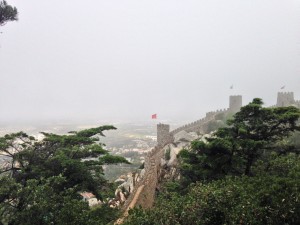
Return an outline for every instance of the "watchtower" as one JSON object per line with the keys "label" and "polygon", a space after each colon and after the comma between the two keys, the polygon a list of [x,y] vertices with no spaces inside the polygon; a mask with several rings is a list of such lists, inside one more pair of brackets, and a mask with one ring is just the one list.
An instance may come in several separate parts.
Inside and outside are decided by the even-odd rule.
{"label": "watchtower", "polygon": [[294,97],[294,93],[292,92],[278,92],[277,98],[277,102],[276,106],[278,107],[282,107],[289,106],[295,103]]}
{"label": "watchtower", "polygon": [[157,140],[158,146],[163,146],[167,144],[172,142],[172,137],[170,133],[170,125],[166,124],[160,124],[162,123],[158,124],[157,125]]}
{"label": "watchtower", "polygon": [[229,99],[229,111],[235,113],[239,111],[242,106],[242,96],[240,95],[233,95],[235,96],[230,96]]}

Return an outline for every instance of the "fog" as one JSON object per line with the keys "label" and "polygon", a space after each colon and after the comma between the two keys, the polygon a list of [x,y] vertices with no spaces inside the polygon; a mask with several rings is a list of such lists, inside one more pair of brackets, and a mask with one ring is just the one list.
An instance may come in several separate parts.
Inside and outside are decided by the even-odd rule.
{"label": "fog", "polygon": [[300,1],[296,0],[143,0],[92,0],[79,1],[53,0],[49,1],[33,0],[8,0],[8,3],[17,7],[19,12],[19,22],[11,22],[0,28],[0,117],[0,124],[65,122],[119,121],[151,121],[151,114],[157,113],[159,121],[191,121],[203,117],[205,112],[228,107],[229,95],[242,94],[244,105],[256,97],[262,98],[267,105],[275,105],[277,91],[294,91],[296,99],[300,99]]}

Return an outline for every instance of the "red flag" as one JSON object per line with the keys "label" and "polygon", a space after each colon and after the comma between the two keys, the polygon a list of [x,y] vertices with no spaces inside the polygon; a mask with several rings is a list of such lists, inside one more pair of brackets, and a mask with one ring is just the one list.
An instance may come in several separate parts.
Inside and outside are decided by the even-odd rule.
{"label": "red flag", "polygon": [[150,117],[153,119],[157,119],[157,114],[154,114]]}

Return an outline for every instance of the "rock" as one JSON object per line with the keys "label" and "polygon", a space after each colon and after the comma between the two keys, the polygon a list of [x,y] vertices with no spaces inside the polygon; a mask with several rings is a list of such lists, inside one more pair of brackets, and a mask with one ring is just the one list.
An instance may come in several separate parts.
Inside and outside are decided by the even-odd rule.
{"label": "rock", "polygon": [[162,168],[165,164],[166,166],[166,160],[162,158],[161,157],[161,161],[160,164]]}
{"label": "rock", "polygon": [[181,142],[177,144],[177,148],[181,149],[186,147],[191,144],[186,142],[185,142]]}
{"label": "rock", "polygon": [[135,173],[134,178],[135,183],[134,184],[136,184],[136,182],[140,181],[139,180],[139,174],[137,173]]}
{"label": "rock", "polygon": [[174,137],[174,141],[175,143],[184,142],[190,142],[195,139],[192,135],[183,130],[184,131],[181,131],[175,134]]}
{"label": "rock", "polygon": [[173,178],[176,172],[176,168],[172,168],[171,173],[171,175]]}
{"label": "rock", "polygon": [[125,182],[125,179],[123,179],[119,178],[114,181],[116,183],[120,183],[120,184]]}
{"label": "rock", "polygon": [[126,180],[127,176],[126,175],[122,175],[118,178],[121,179],[122,179]]}
{"label": "rock", "polygon": [[91,207],[96,205],[100,205],[101,203],[101,201],[99,200],[96,199],[98,198],[90,198],[88,201],[89,206]]}
{"label": "rock", "polygon": [[207,142],[206,138],[210,138],[211,136],[211,134],[206,134],[202,136],[200,140],[206,143],[207,143]]}
{"label": "rock", "polygon": [[128,174],[127,177],[127,178],[126,182],[125,182],[118,186],[118,187],[122,189],[123,187],[127,192],[131,193],[133,191],[134,187],[133,179],[132,174]]}
{"label": "rock", "polygon": [[145,174],[145,169],[142,169],[140,173],[140,178],[143,178]]}
{"label": "rock", "polygon": [[195,132],[191,132],[187,133],[192,137],[193,137],[193,141],[194,140],[199,138],[199,135]]}
{"label": "rock", "polygon": [[182,147],[178,147],[170,146],[170,158],[167,164],[167,166],[173,166],[177,164],[177,157],[178,153],[182,150]]}
{"label": "rock", "polygon": [[120,202],[122,203],[126,201],[125,195],[121,192],[119,192]]}
{"label": "rock", "polygon": [[120,192],[122,192],[122,190],[118,187],[115,191],[115,197],[118,198]]}

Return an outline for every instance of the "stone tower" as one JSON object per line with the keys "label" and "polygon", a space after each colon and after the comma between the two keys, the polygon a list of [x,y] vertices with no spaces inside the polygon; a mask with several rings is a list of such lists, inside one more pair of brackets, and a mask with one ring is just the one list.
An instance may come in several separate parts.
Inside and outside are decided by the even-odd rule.
{"label": "stone tower", "polygon": [[230,96],[229,99],[229,111],[235,113],[239,111],[242,106],[242,96],[240,95],[233,95],[235,96]]}
{"label": "stone tower", "polygon": [[172,142],[172,140],[170,132],[170,125],[164,124],[160,124],[162,123],[158,124],[157,125],[157,140],[158,146],[163,146],[167,144]]}
{"label": "stone tower", "polygon": [[291,106],[291,105],[295,103],[294,97],[294,93],[292,92],[278,92],[277,98],[277,102],[276,106],[279,107]]}

